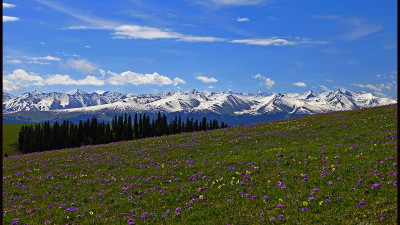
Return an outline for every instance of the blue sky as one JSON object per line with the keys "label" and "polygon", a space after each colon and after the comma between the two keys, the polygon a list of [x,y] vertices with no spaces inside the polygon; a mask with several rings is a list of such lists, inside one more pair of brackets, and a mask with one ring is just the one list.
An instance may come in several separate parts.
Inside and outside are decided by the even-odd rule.
{"label": "blue sky", "polygon": [[378,0],[327,1],[315,0],[182,0],[167,1],[145,0],[92,1],[42,0],[29,1],[22,0],[8,0],[3,3],[3,91],[16,95],[35,89],[44,92],[64,92],[77,88],[88,92],[116,90],[125,93],[148,93],[175,90],[185,91],[193,89],[214,92],[232,91],[244,93],[269,92],[305,92],[309,90],[320,92],[345,88],[360,92],[371,92],[379,96],[387,96],[397,99],[397,1],[391,0],[384,1]]}

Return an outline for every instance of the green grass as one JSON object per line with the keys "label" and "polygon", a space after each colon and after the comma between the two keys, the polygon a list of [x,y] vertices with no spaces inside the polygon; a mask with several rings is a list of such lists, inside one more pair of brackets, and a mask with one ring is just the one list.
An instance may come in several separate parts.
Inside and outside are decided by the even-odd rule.
{"label": "green grass", "polygon": [[17,219],[19,224],[44,224],[47,220],[52,224],[127,224],[130,218],[137,224],[355,224],[395,224],[397,220],[397,186],[393,184],[397,179],[397,105],[325,114],[204,132],[190,133],[101,145],[15,156],[3,159],[3,218],[6,225]]}
{"label": "green grass", "polygon": [[6,153],[9,156],[21,154],[18,149],[18,135],[20,130],[22,126],[27,125],[25,124],[3,124],[3,157]]}

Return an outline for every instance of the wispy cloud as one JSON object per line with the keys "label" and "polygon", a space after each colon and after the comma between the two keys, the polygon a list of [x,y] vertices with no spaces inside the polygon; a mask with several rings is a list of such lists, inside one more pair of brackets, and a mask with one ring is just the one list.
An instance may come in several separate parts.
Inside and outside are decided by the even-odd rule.
{"label": "wispy cloud", "polygon": [[11,59],[7,61],[9,63],[18,64],[22,63],[22,61],[18,59]]}
{"label": "wispy cloud", "polygon": [[237,17],[236,21],[239,22],[246,22],[250,21],[250,19],[246,17]]}
{"label": "wispy cloud", "polygon": [[295,86],[302,87],[306,87],[307,85],[303,82],[297,82],[292,84]]}
{"label": "wispy cloud", "polygon": [[18,19],[20,18],[9,16],[3,16],[3,22],[12,22],[20,20]]}
{"label": "wispy cloud", "polygon": [[183,79],[176,77],[175,79],[174,77],[174,81],[173,85],[176,86],[179,84],[185,84],[186,83]]}
{"label": "wispy cloud", "polygon": [[72,68],[85,73],[93,73],[98,67],[94,65],[94,64],[90,62],[85,59],[80,59],[76,60],[74,59],[70,59],[66,62],[66,66],[70,68]]}
{"label": "wispy cloud", "polygon": [[383,29],[383,25],[376,23],[367,22],[364,20],[357,18],[352,18],[348,19],[343,20],[347,25],[349,27],[349,31],[343,35],[343,38],[348,41],[355,40],[359,39],[379,31]]}
{"label": "wispy cloud", "polygon": [[60,61],[61,59],[57,57],[55,57],[48,55],[49,56],[41,57],[34,57],[30,59],[35,60],[41,60],[56,61]]}
{"label": "wispy cloud", "polygon": [[320,88],[325,91],[331,91],[329,88],[323,85],[319,85]]}
{"label": "wispy cloud", "polygon": [[320,41],[312,41],[308,39],[296,38],[297,39],[291,41],[281,38],[267,38],[265,39],[247,39],[233,40],[230,42],[235,43],[240,43],[248,45],[250,45],[273,46],[285,46],[290,45],[309,44],[325,44],[328,42]]}
{"label": "wispy cloud", "polygon": [[3,3],[3,8],[11,8],[16,7],[16,5],[7,3]]}
{"label": "wispy cloud", "polygon": [[196,42],[207,42],[222,41],[225,39],[216,37],[202,36],[196,36],[188,35],[180,33],[167,29],[162,29],[153,27],[136,25],[132,24],[123,24],[103,19],[86,14],[82,13],[59,4],[45,0],[37,0],[37,1],[61,12],[76,18],[80,20],[88,23],[88,25],[71,26],[64,29],[75,30],[91,29],[100,30],[111,30],[113,38],[122,39],[174,39],[179,41]]}
{"label": "wispy cloud", "polygon": [[272,85],[275,85],[275,81],[270,78],[268,78],[264,76],[263,77],[260,73],[251,77],[254,79],[259,79],[263,81],[262,85],[266,86],[269,90],[270,89],[274,86]]}
{"label": "wispy cloud", "polygon": [[205,83],[213,83],[218,82],[218,80],[212,77],[208,78],[210,77],[201,76],[197,76],[195,77],[198,81],[199,80]]}
{"label": "wispy cloud", "polygon": [[325,80],[332,83],[336,81],[330,79],[327,79]]}
{"label": "wispy cloud", "polygon": [[356,86],[362,88],[367,88],[373,90],[377,92],[380,92],[384,90],[385,89],[391,90],[389,89],[391,89],[393,84],[390,83],[386,84],[382,83],[380,84],[375,85],[369,84],[364,85],[362,84],[352,84],[350,85]]}

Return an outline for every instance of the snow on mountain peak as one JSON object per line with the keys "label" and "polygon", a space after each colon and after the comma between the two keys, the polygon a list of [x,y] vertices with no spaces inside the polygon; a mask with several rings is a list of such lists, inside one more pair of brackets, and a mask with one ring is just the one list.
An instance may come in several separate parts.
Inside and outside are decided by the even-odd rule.
{"label": "snow on mountain peak", "polygon": [[67,92],[66,93],[66,94],[71,95],[84,95],[88,93],[84,91],[79,89],[74,89],[72,90],[71,90]]}
{"label": "snow on mountain peak", "polygon": [[89,94],[77,88],[66,93],[43,93],[35,91],[30,93],[26,93],[18,97],[6,97],[3,91],[3,112],[33,111],[72,110],[81,112],[94,111],[99,110],[112,112],[116,111],[121,112],[184,112],[213,113],[223,115],[227,114],[232,115],[261,115],[267,113],[310,114],[377,106],[396,103],[397,101],[385,98],[376,97],[370,93],[359,93],[343,89],[321,93],[317,93],[310,91],[303,93],[279,93],[269,94],[265,93],[249,94],[242,94],[229,91],[225,93],[192,90],[184,92],[178,91],[174,91],[140,95],[132,94],[125,95],[115,91],[105,92],[101,94],[95,93]]}

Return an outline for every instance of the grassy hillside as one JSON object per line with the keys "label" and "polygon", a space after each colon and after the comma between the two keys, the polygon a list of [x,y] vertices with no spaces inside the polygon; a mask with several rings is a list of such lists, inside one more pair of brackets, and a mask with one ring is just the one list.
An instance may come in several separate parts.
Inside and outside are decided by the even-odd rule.
{"label": "grassy hillside", "polygon": [[88,146],[72,149],[9,157],[3,159],[3,197],[4,223],[33,224],[134,224],[254,224],[378,224],[393,224],[397,222],[397,155],[397,105],[344,112],[339,112],[245,126],[240,126],[205,132],[191,133],[95,146]]}
{"label": "grassy hillside", "polygon": [[18,150],[18,135],[21,128],[21,127],[25,125],[26,124],[3,124],[3,156],[7,153],[8,156],[14,155],[21,154]]}

